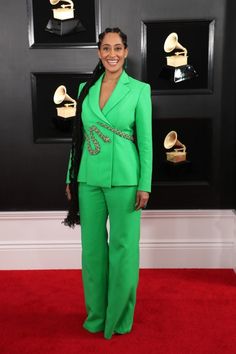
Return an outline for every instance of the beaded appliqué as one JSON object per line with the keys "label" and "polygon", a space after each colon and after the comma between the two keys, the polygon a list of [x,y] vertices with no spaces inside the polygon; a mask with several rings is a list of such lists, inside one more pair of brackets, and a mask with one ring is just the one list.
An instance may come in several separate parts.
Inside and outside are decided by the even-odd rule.
{"label": "beaded appliqu\u00e9", "polygon": [[[85,137],[87,141],[87,146],[88,150],[91,155],[94,155],[99,153],[101,149],[100,144],[96,138],[95,137],[93,132],[96,132],[99,137],[105,142],[110,142],[110,138],[109,137],[104,135],[95,125],[94,125],[89,128],[89,137],[85,132]],[[95,148],[94,150],[91,145],[91,140],[93,144]]]}
{"label": "beaded appliqu\u00e9", "polygon": [[128,134],[121,131],[122,130],[117,129],[105,124],[105,123],[98,122],[96,123],[103,127],[122,137],[128,140],[133,141],[134,141],[134,137]]}
{"label": "beaded appliqu\u00e9", "polygon": [[[94,125],[89,128],[89,135],[85,133],[85,137],[87,141],[87,147],[90,154],[93,155],[97,154],[100,152],[101,148],[99,141],[95,138],[94,133],[94,132],[105,142],[110,142],[110,138],[102,133],[95,125]],[[103,127],[107,129],[115,134],[124,138],[131,141],[134,141],[134,137],[130,135],[108,125],[104,123],[98,122],[96,123]],[[94,146],[94,150],[91,145],[91,140]]]}

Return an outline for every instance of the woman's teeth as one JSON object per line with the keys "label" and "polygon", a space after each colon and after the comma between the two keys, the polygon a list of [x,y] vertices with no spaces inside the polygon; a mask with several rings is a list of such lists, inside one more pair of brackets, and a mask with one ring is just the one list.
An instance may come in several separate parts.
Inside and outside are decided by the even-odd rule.
{"label": "woman's teeth", "polygon": [[111,65],[116,65],[118,62],[118,60],[107,60],[110,66]]}

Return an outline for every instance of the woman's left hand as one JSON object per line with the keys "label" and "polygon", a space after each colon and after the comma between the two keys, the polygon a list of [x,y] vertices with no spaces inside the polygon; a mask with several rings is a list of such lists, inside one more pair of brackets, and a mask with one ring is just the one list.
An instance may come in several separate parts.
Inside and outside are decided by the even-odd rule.
{"label": "woman's left hand", "polygon": [[137,191],[136,197],[135,210],[140,210],[138,209],[146,208],[147,203],[149,198],[149,193],[144,191]]}

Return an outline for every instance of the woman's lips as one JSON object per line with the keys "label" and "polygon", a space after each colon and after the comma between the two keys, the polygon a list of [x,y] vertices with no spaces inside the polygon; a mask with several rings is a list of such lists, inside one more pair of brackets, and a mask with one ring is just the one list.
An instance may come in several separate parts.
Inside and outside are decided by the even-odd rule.
{"label": "woman's lips", "polygon": [[113,60],[109,59],[111,60],[108,59],[107,61],[109,65],[114,66],[118,63],[118,60]]}

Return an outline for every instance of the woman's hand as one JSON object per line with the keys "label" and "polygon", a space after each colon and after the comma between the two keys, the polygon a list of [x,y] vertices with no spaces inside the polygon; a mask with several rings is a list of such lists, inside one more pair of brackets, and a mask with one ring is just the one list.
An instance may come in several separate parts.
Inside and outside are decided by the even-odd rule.
{"label": "woman's hand", "polygon": [[65,194],[69,202],[71,200],[71,196],[70,187],[68,183],[66,186]]}
{"label": "woman's hand", "polygon": [[144,191],[137,191],[136,197],[135,210],[140,210],[138,209],[146,208],[147,203],[149,198],[149,193]]}

